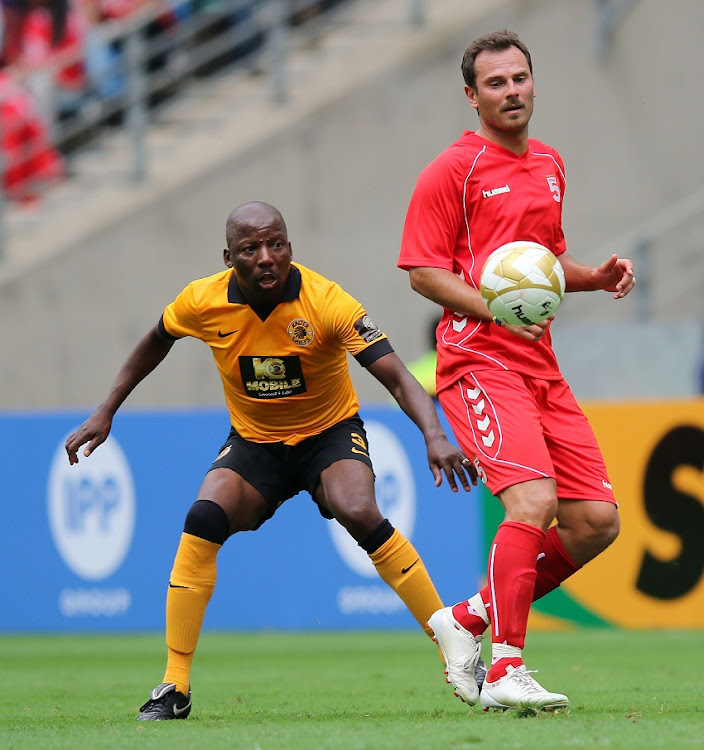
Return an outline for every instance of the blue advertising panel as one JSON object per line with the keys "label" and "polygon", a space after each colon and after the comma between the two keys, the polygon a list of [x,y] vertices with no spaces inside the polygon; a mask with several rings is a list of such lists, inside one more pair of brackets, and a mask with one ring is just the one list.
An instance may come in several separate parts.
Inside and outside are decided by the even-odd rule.
{"label": "blue advertising panel", "polygon": [[[3,456],[2,490],[4,508],[0,562],[7,575],[0,631],[45,631],[154,630],[163,628],[166,586],[185,517],[204,475],[230,430],[225,410],[122,412],[115,419],[111,436],[93,455],[70,467],[63,446],[66,438],[88,415],[79,412],[0,415],[0,450]],[[205,629],[315,629],[418,627],[394,592],[381,581],[365,554],[336,522],[323,519],[308,494],[302,493],[285,503],[259,531],[236,534],[226,542],[218,557],[218,584],[205,617]],[[453,494],[446,483],[437,490],[428,467],[422,435],[397,408],[381,406],[362,409],[375,468],[378,501],[382,512],[413,542],[424,560],[444,601],[451,603],[474,593],[481,575],[480,488]]]}

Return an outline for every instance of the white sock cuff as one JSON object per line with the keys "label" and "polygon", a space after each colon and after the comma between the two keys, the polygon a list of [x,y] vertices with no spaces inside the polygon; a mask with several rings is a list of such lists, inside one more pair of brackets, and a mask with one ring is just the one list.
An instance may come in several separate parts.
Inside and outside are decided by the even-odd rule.
{"label": "white sock cuff", "polygon": [[496,663],[499,659],[506,658],[522,658],[522,649],[518,647],[505,644],[496,643],[492,643],[491,649],[492,653],[492,664]]}
{"label": "white sock cuff", "polygon": [[472,607],[479,617],[481,617],[488,626],[489,623],[489,619],[485,605],[479,592],[468,600],[468,604]]}

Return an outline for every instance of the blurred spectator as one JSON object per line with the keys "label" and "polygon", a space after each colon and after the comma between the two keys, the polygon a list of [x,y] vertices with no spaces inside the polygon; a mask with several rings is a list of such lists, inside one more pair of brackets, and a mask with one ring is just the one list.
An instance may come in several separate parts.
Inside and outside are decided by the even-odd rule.
{"label": "blurred spectator", "polygon": [[10,64],[14,62],[19,55],[21,43],[21,29],[24,17],[26,13],[26,4],[25,0],[0,0],[0,6],[2,13],[3,36],[0,46],[0,56],[3,64]]}
{"label": "blurred spectator", "polygon": [[[112,37],[108,43],[102,40],[100,24],[111,21],[125,21],[147,5],[159,13],[145,22],[140,32],[146,42],[147,58],[143,69],[148,74],[160,70],[167,65],[176,49],[175,31],[180,19],[179,9],[191,4],[187,1],[178,6],[177,0],[81,0],[93,26],[93,33],[89,35],[88,56],[89,75],[96,91],[102,99],[109,99],[125,93],[127,72],[125,61],[125,37]],[[155,103],[161,99],[158,93],[150,95],[150,103]]]}
{"label": "blurred spectator", "polygon": [[190,12],[199,17],[198,29],[191,40],[196,47],[212,41],[221,40],[228,34],[233,42],[222,49],[222,53],[211,57],[195,71],[196,75],[207,76],[215,73],[223,67],[230,65],[252,54],[262,47],[264,40],[264,33],[260,26],[257,16],[257,8],[261,3],[256,0],[242,0],[234,3],[221,0],[192,0]]}
{"label": "blurred spectator", "polygon": [[86,93],[86,82],[83,55],[86,27],[83,15],[67,0],[2,0],[10,26],[4,40],[2,55],[5,64],[11,65],[27,76],[27,83],[37,99],[37,104],[49,123],[56,117],[65,117],[77,111]]}
{"label": "blurred spectator", "polygon": [[345,1],[346,0],[288,0],[288,5],[289,21],[293,26],[297,26],[313,19]]}
{"label": "blurred spectator", "polygon": [[36,110],[32,96],[17,83],[6,68],[0,68],[0,126],[2,134],[1,143],[3,172],[2,177],[5,194],[9,199],[24,202],[34,201],[38,198],[42,188],[51,182],[58,180],[63,174],[62,158],[50,143],[46,126]]}

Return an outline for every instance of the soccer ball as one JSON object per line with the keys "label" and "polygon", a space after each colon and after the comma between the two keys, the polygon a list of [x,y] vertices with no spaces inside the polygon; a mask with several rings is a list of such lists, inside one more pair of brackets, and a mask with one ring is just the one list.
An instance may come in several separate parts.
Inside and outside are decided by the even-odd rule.
{"label": "soccer ball", "polygon": [[554,313],[561,303],[565,290],[564,272],[558,259],[551,251],[538,243],[527,241],[515,241],[503,245],[491,253],[482,270],[480,285],[480,291],[490,311],[500,321],[514,325],[529,325],[540,322]]}

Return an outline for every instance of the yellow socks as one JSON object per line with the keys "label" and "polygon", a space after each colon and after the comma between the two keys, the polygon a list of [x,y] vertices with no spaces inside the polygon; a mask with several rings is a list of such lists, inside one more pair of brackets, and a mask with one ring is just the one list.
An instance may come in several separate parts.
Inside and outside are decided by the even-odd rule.
{"label": "yellow socks", "polygon": [[163,681],[176,684],[177,690],[186,695],[189,689],[191,665],[199,637],[206,608],[214,589],[216,578],[216,558],[220,545],[183,532],[170,577],[166,606],[166,641],[168,649],[167,665]]}
{"label": "yellow socks", "polygon": [[395,529],[392,536],[377,550],[369,555],[381,578],[396,592],[425,631],[431,638],[433,633],[427,626],[427,622],[432,613],[444,606],[418,553],[408,539]]}

